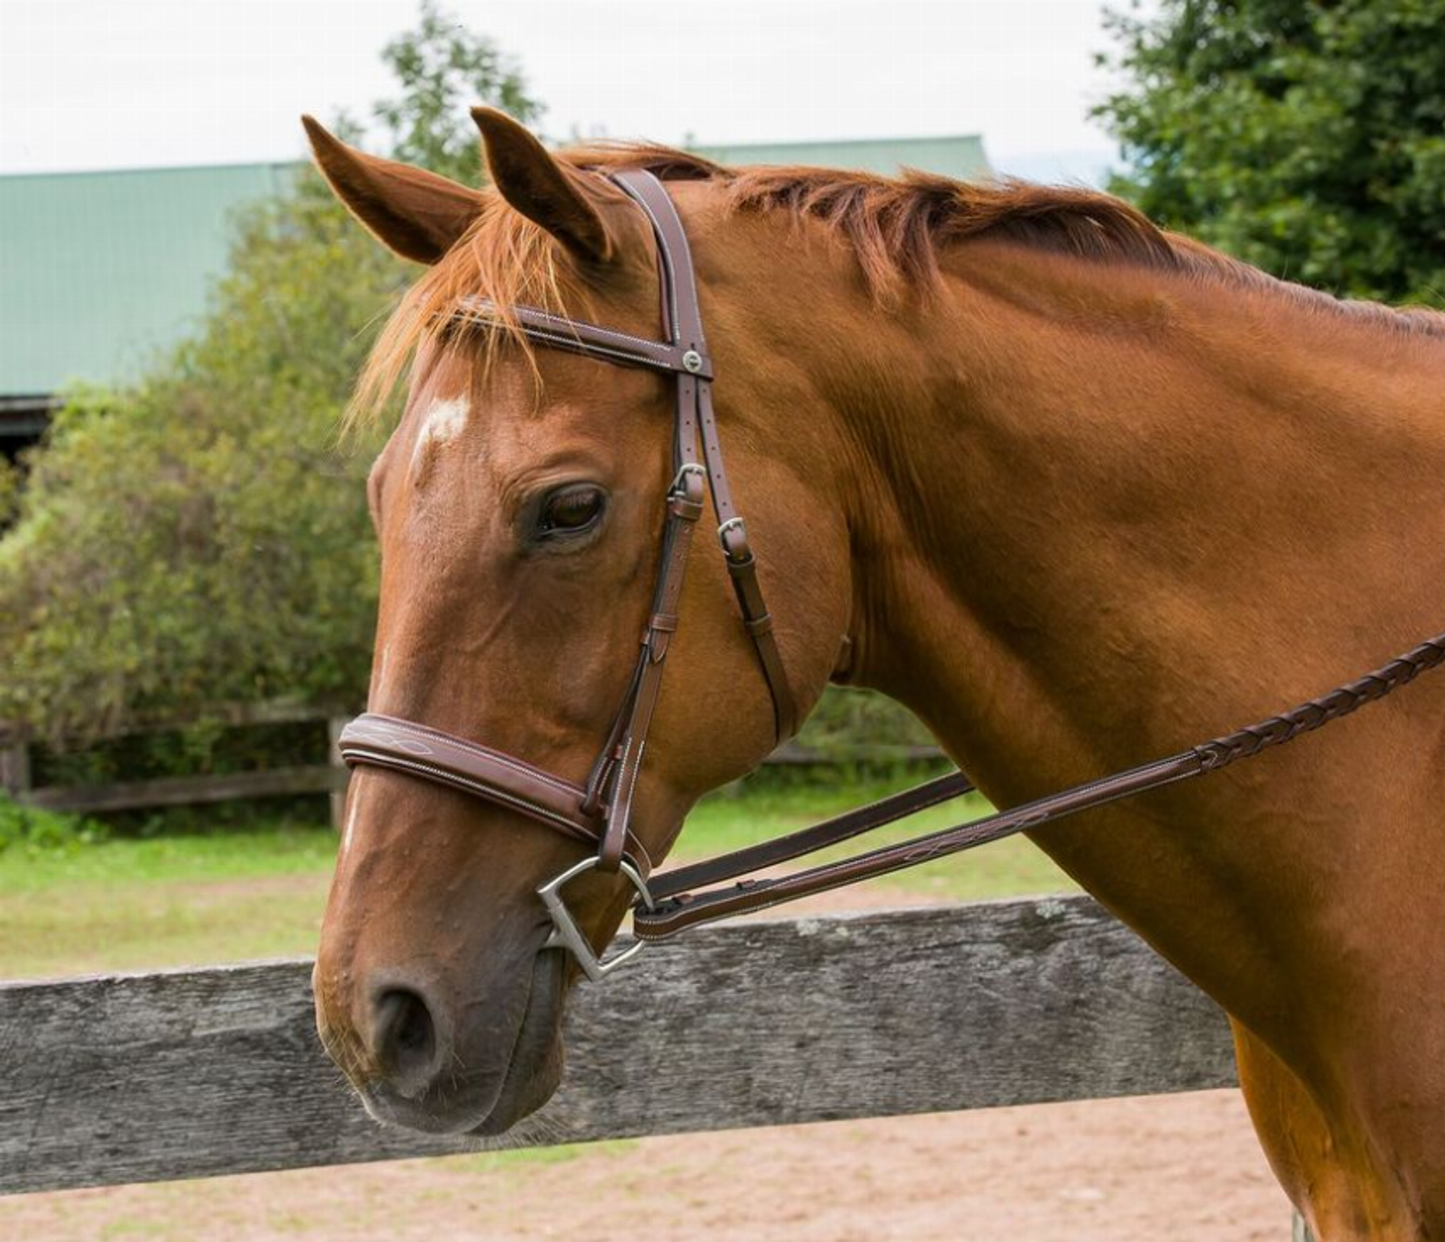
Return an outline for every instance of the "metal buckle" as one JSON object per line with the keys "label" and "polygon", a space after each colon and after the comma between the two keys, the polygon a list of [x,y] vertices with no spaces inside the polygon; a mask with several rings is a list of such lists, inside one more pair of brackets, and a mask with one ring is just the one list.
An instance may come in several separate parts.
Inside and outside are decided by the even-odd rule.
{"label": "metal buckle", "polygon": [[669,489],[669,495],[678,496],[686,496],[690,498],[689,479],[695,479],[697,487],[697,498],[701,499],[701,492],[705,471],[702,465],[694,463],[686,463],[680,467]]}
{"label": "metal buckle", "polygon": [[[572,879],[598,866],[601,858],[594,855],[569,868],[536,890],[553,921],[554,929],[542,948],[558,947],[571,951],[590,982],[599,982],[615,969],[635,957],[646,945],[640,939],[612,957],[605,960],[593,951],[591,945],[574,920],[559,891]],[[625,858],[619,864],[619,870],[633,885],[645,910],[652,910],[654,905],[644,879]]]}
{"label": "metal buckle", "polygon": [[[744,519],[740,516],[735,516],[722,523],[718,528],[717,533],[720,546],[729,560],[740,563],[748,559],[749,547]],[[733,530],[737,531],[741,538],[741,555],[735,556],[733,550],[729,547],[727,536]]]}

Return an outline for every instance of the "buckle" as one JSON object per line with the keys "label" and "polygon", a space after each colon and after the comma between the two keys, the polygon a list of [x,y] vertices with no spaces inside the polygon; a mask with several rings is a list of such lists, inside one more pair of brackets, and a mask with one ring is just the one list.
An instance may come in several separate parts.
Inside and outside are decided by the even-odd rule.
{"label": "buckle", "polygon": [[[744,519],[738,515],[722,523],[718,528],[717,534],[721,548],[728,560],[734,563],[742,563],[748,561],[751,555]],[[738,537],[731,543],[729,537],[735,532]]]}
{"label": "buckle", "polygon": [[689,462],[680,468],[667,493],[667,508],[671,514],[690,523],[695,522],[701,518],[703,510],[705,472],[702,466]]}
{"label": "buckle", "polygon": [[[599,982],[615,969],[629,961],[645,947],[645,942],[639,939],[610,958],[605,959],[596,954],[567,908],[560,891],[570,880],[598,866],[601,858],[593,855],[572,866],[536,890],[551,917],[554,929],[542,948],[562,948],[571,952],[590,981]],[[623,858],[618,868],[636,890],[642,908],[650,911],[655,907],[644,879],[631,863]]]}
{"label": "buckle", "polygon": [[701,502],[703,494],[703,483],[705,476],[704,466],[696,463],[686,463],[680,467],[668,491],[668,496],[680,496],[692,501]]}

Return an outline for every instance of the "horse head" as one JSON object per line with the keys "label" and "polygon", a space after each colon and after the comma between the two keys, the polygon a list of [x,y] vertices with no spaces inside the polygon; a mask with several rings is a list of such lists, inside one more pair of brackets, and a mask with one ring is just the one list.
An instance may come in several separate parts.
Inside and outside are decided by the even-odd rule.
{"label": "horse head", "polygon": [[[792,725],[779,719],[779,696],[811,704],[833,671],[851,610],[847,523],[838,500],[838,454],[821,421],[775,451],[782,410],[818,399],[796,362],[752,366],[754,355],[773,357],[776,326],[760,308],[775,264],[754,246],[738,245],[705,182],[680,182],[675,193],[694,251],[714,365],[729,376],[717,404],[771,613],[772,673],[740,618],[723,555],[701,550],[662,621],[655,597],[671,519],[682,505],[700,514],[701,470],[679,491],[673,375],[538,347],[517,326],[523,304],[648,340],[659,339],[660,251],[647,213],[603,173],[551,155],[529,132],[496,112],[477,111],[493,185],[480,193],[419,169],[363,155],[308,122],[319,166],[339,197],[386,246],[429,267],[394,316],[372,363],[375,388],[411,358],[406,409],[370,475],[369,498],[383,564],[377,634],[365,745],[400,719],[479,744],[536,789],[598,789],[598,756],[617,744],[618,705],[635,699],[640,637],[666,649],[666,674],[625,781],[628,859],[639,868],[663,858],[696,799],[753,768]],[[314,975],[318,1023],[326,1044],[376,1116],[432,1132],[500,1132],[547,1100],[562,1073],[560,1019],[577,963],[557,946],[537,888],[589,855],[576,836],[544,829],[525,792],[483,800],[408,772],[407,747],[431,752],[430,732],[392,740],[401,765],[357,767]],[[567,886],[567,911],[592,949],[600,951],[621,924],[635,891],[625,872],[601,866]]]}

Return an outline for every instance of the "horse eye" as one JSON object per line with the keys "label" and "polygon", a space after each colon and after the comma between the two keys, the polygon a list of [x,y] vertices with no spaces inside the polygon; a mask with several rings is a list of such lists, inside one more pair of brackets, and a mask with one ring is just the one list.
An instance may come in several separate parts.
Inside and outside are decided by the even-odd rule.
{"label": "horse eye", "polygon": [[593,527],[602,514],[605,502],[603,493],[599,488],[588,485],[573,485],[554,492],[545,499],[541,511],[538,528],[541,535],[563,535],[580,533]]}

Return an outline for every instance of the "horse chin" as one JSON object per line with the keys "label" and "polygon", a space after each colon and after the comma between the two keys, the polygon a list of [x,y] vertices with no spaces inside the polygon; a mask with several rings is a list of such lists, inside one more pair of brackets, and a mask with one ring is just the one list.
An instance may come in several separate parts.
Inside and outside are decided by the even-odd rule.
{"label": "horse chin", "polygon": [[565,953],[557,948],[540,951],[535,958],[528,1000],[501,1086],[495,1100],[484,1119],[467,1132],[481,1137],[502,1135],[545,1104],[560,1085],[564,1063],[561,1023],[567,973]]}

